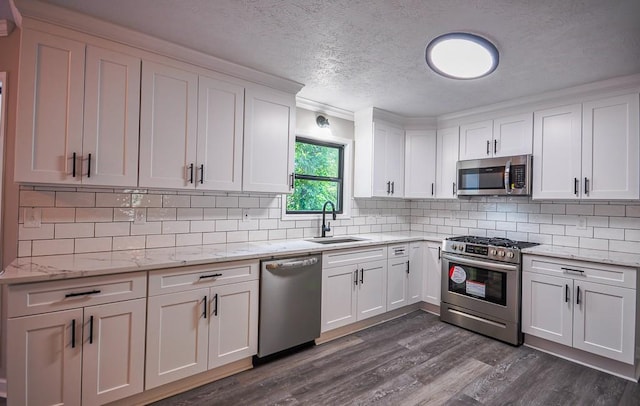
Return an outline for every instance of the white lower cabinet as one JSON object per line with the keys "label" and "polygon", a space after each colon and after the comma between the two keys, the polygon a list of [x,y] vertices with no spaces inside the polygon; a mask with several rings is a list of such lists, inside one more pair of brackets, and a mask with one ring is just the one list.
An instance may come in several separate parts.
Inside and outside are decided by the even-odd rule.
{"label": "white lower cabinet", "polygon": [[259,285],[257,260],[244,262],[205,267],[197,267],[187,270],[169,270],[151,274],[149,283],[147,345],[145,389],[149,389],[257,354],[258,300]]}
{"label": "white lower cabinet", "polygon": [[322,319],[322,327],[320,331],[324,332],[387,312],[387,260],[386,245],[363,250],[354,250],[334,251],[323,254]]}
{"label": "white lower cabinet", "polygon": [[524,333],[629,364],[635,363],[636,288],[636,269],[574,261],[558,261],[532,256],[525,256],[522,289],[522,328]]}
{"label": "white lower cabinet", "polygon": [[[95,405],[104,404],[136,394],[143,390],[144,369],[145,297],[131,300],[117,300],[146,295],[146,277],[117,277],[86,278],[82,286],[76,282],[60,281],[9,286],[7,333],[7,365],[8,405],[40,405],[47,404],[70,405]],[[38,301],[50,303],[45,307],[25,307],[20,304],[33,304]],[[41,312],[47,308],[57,308],[64,310],[50,312]],[[102,297],[103,290],[110,293]],[[64,289],[65,284],[74,285]],[[104,303],[106,299],[114,302]]]}
{"label": "white lower cabinet", "polygon": [[388,257],[387,282],[387,310],[390,311],[411,304],[419,302],[422,296],[422,283],[423,263],[422,259],[423,243],[418,242],[414,243],[395,245],[389,246]]}
{"label": "white lower cabinet", "polygon": [[424,271],[422,289],[423,300],[428,303],[438,306],[440,306],[441,292],[441,260],[440,256],[441,244],[434,242],[428,242],[426,245],[424,265]]}

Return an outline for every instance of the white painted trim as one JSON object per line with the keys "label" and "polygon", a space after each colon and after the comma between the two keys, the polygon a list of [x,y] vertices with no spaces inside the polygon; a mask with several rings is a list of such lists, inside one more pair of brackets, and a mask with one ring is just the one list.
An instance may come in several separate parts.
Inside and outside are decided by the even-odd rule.
{"label": "white painted trim", "polygon": [[96,36],[166,56],[174,58],[238,78],[263,85],[289,93],[296,94],[304,85],[300,83],[274,75],[269,74],[247,67],[239,65],[205,53],[150,36],[146,34],[67,9],[50,4],[32,0],[16,0],[17,7],[22,16],[59,25],[87,34]]}
{"label": "white painted trim", "polygon": [[3,19],[4,20],[0,20],[0,37],[5,37],[11,34],[15,28],[15,24],[11,20]]}
{"label": "white painted trim", "polygon": [[[6,117],[8,99],[7,98],[7,72],[0,72],[0,88],[2,89],[2,93],[0,96],[0,241],[3,241],[4,208],[2,202],[4,202],[2,194],[4,181],[4,171],[5,155],[4,151],[7,122]],[[3,254],[1,246],[0,249],[0,265],[2,262]]]}
{"label": "white painted trim", "polygon": [[319,114],[324,114],[343,119],[351,121],[354,121],[354,113],[351,111],[343,109],[307,99],[297,96],[296,99],[296,107],[297,107],[315,112]]}
{"label": "white painted trim", "polygon": [[[349,139],[329,135],[321,136],[315,135],[302,131],[296,131],[296,135],[314,140],[344,145],[344,159],[343,166],[344,170],[343,177],[343,214],[337,214],[337,220],[347,219],[351,219],[351,209],[353,197],[352,190],[353,166],[353,141]],[[321,220],[322,214],[286,214],[286,198],[288,195],[283,194],[281,197],[281,218],[283,221],[300,220]],[[318,235],[320,235],[320,231],[318,228]]]}
{"label": "white painted trim", "polygon": [[437,130],[437,117],[411,117],[405,119],[404,124],[404,130]]}
{"label": "white painted trim", "polygon": [[640,91],[640,73],[631,75],[613,78],[540,94],[528,96],[507,101],[438,116],[437,120],[440,127],[445,122],[462,121],[473,116],[485,114],[497,114],[501,115],[510,114],[513,109],[525,109],[529,110],[542,108],[536,104],[553,105],[561,105],[564,103],[568,104],[579,98],[581,102],[591,98],[600,98],[611,95],[632,93]]}

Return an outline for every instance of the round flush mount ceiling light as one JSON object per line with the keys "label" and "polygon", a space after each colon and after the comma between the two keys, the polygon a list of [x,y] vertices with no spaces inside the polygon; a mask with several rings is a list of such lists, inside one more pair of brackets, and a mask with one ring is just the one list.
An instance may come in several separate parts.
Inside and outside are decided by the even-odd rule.
{"label": "round flush mount ceiling light", "polygon": [[430,42],[426,49],[426,62],[433,71],[445,77],[455,79],[474,79],[483,77],[491,73],[497,68],[499,61],[499,54],[497,48],[488,40],[475,34],[456,32],[438,36]]}

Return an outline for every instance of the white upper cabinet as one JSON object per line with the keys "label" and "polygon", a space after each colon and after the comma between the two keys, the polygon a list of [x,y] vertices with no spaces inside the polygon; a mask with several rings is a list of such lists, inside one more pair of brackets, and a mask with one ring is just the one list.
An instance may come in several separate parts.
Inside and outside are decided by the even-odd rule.
{"label": "white upper cabinet", "polygon": [[405,145],[405,137],[404,130],[399,126],[374,117],[374,107],[355,113],[355,151],[354,174],[354,197],[404,197],[404,181],[405,169],[404,165]]}
{"label": "white upper cabinet", "polygon": [[493,142],[492,149],[494,157],[498,157],[518,155],[531,154],[533,146],[533,116],[531,112],[522,114],[499,118],[493,120]]}
{"label": "white upper cabinet", "polygon": [[532,137],[533,125],[531,113],[510,116],[460,126],[460,160],[477,159],[491,157],[498,157],[528,154],[532,154]]}
{"label": "white upper cabinet", "polygon": [[581,161],[581,105],[577,104],[534,112],[534,128],[533,181],[532,189],[533,198],[542,199],[574,199],[579,197],[580,193]]}
{"label": "white upper cabinet", "polygon": [[207,77],[199,76],[198,108],[197,177],[196,187],[200,189],[240,191],[242,186],[242,156],[244,97],[244,88],[238,85]]}
{"label": "white upper cabinet", "polygon": [[404,198],[435,198],[436,170],[436,131],[430,130],[407,130],[405,133],[405,177]]}
{"label": "white upper cabinet", "polygon": [[140,83],[140,59],[131,56],[45,33],[26,29],[23,33],[21,52],[18,119],[18,133],[25,135],[16,146],[16,162],[15,181],[22,182],[122,186],[137,187]]}
{"label": "white upper cabinet", "polygon": [[633,94],[594,101],[583,104],[582,149],[582,198],[595,199],[640,199],[639,186],[639,162],[640,158],[639,141],[640,136],[639,123],[639,94]]}
{"label": "white upper cabinet", "polygon": [[457,183],[456,164],[458,160],[459,134],[459,127],[451,127],[437,130],[437,167],[439,172],[437,172],[436,193],[436,198],[455,198],[457,194]]}
{"label": "white upper cabinet", "polygon": [[143,61],[140,134],[140,165],[139,186],[144,187],[156,187],[182,189],[193,188],[196,181],[196,151],[197,129],[198,75],[185,70],[149,61]]}
{"label": "white upper cabinet", "polygon": [[489,157],[493,156],[493,124],[492,120],[484,121],[460,126],[460,152],[459,156],[461,160],[475,159]]}
{"label": "white upper cabinet", "polygon": [[86,52],[84,118],[83,157],[82,184],[118,186],[136,186],[138,178],[138,157],[141,59],[92,46],[88,46]]}
{"label": "white upper cabinet", "polygon": [[640,133],[638,122],[639,118],[639,94],[630,94],[573,105],[536,112],[534,116],[534,158],[533,197],[537,199],[638,199],[640,195],[639,189]]}
{"label": "white upper cabinet", "polygon": [[247,88],[245,95],[244,144],[243,161],[243,191],[280,193],[291,193],[293,189],[293,178],[295,135],[295,99],[294,95],[255,85]]}
{"label": "white upper cabinet", "polygon": [[30,182],[80,184],[81,176],[81,168],[83,119],[85,44],[83,43],[32,30],[23,30],[22,37],[20,63],[17,127],[18,141],[16,143],[15,182]]}

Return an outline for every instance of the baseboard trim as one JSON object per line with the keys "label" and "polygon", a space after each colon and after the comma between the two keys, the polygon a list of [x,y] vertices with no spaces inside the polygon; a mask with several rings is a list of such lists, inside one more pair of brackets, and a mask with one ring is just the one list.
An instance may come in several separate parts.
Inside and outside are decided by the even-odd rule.
{"label": "baseboard trim", "polygon": [[320,337],[315,340],[316,344],[321,344],[368,328],[388,321],[400,317],[417,310],[421,310],[421,302],[397,309],[363,320],[322,333]]}
{"label": "baseboard trim", "polygon": [[440,306],[425,302],[420,302],[421,307],[420,307],[422,310],[435,315],[440,316]]}
{"label": "baseboard trim", "polygon": [[524,345],[535,349],[558,357],[570,361],[601,371],[638,383],[639,378],[636,366],[607,358],[543,339],[541,338],[525,334]]}
{"label": "baseboard trim", "polygon": [[252,358],[249,357],[187,378],[186,378],[151,389],[130,397],[109,403],[108,406],[143,406],[192,389],[203,385],[253,368],[252,362]]}

